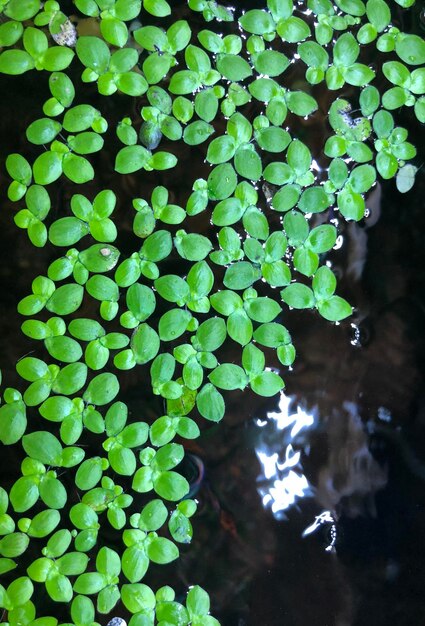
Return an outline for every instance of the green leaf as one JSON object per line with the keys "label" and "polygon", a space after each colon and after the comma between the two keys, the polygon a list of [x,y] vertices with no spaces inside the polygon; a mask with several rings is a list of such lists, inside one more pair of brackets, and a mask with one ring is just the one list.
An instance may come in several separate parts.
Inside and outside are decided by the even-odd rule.
{"label": "green leaf", "polygon": [[167,37],[165,33],[161,28],[154,26],[145,26],[134,31],[133,35],[138,44],[147,50],[154,52],[158,48],[161,50],[166,50],[168,43]]}
{"label": "green leaf", "polygon": [[249,64],[246,60],[239,56],[231,54],[219,54],[217,57],[217,69],[225,79],[235,82],[241,81],[252,75],[252,70]]}
{"label": "green leaf", "polygon": [[24,31],[24,29],[21,23],[13,20],[11,20],[4,23],[0,26],[0,46],[5,47],[13,46],[21,37]]}
{"label": "green leaf", "polygon": [[352,314],[352,309],[348,302],[342,298],[338,296],[331,296],[330,298],[322,302],[320,302],[316,305],[321,316],[330,321],[339,321],[344,319],[348,317]]}
{"label": "green leaf", "polygon": [[413,186],[415,182],[415,178],[417,169],[414,165],[408,164],[399,169],[397,173],[396,179],[396,183],[398,191],[402,193],[407,193]]}
{"label": "green leaf", "polygon": [[117,285],[111,278],[101,275],[96,275],[90,277],[86,284],[86,291],[94,298],[101,301],[117,302],[119,297],[119,290]]}
{"label": "green leaf", "polygon": [[28,162],[22,155],[13,153],[8,156],[5,163],[8,174],[16,181],[20,183],[25,186],[27,186],[31,183],[32,173],[30,164]]}
{"label": "green leaf", "polygon": [[215,139],[209,144],[207,154],[207,161],[213,164],[220,164],[230,160],[234,156],[235,150],[235,140],[230,135],[224,135]]}
{"label": "green leaf", "polygon": [[213,294],[211,297],[211,303],[215,310],[221,314],[227,316],[234,312],[237,309],[242,307],[242,300],[239,295],[232,291],[223,290]]}
{"label": "green leaf", "polygon": [[281,38],[291,43],[296,43],[305,39],[310,36],[311,32],[309,26],[302,18],[291,16],[286,19],[280,20],[278,24],[277,31]]}
{"label": "green leaf", "polygon": [[81,36],[77,39],[76,50],[77,56],[83,65],[100,75],[104,73],[108,70],[111,55],[107,44],[100,38],[92,36]]}
{"label": "green leaf", "polygon": [[328,195],[325,191],[323,187],[316,186],[308,188],[302,193],[298,205],[301,210],[306,213],[316,213],[321,212],[327,209],[330,205],[330,199]]}
{"label": "green leaf", "polygon": [[185,143],[192,146],[200,144],[207,140],[210,135],[214,133],[214,127],[203,120],[193,122],[187,126],[184,130],[183,135],[183,139]]}
{"label": "green leaf", "polygon": [[52,46],[46,50],[43,56],[43,69],[44,69],[50,72],[58,72],[63,70],[67,68],[71,63],[74,57],[75,53],[69,48],[61,46]]}
{"label": "green leaf", "polygon": [[372,81],[375,77],[375,72],[365,65],[360,63],[354,63],[344,71],[344,78],[347,83],[356,86],[363,86],[367,84]]}
{"label": "green leaf", "polygon": [[40,9],[40,0],[29,0],[23,5],[20,0],[10,0],[7,4],[7,6],[4,11],[5,15],[13,20],[24,21],[28,20],[35,16]]}
{"label": "green leaf", "polygon": [[227,322],[227,332],[231,338],[242,346],[247,344],[252,339],[253,327],[251,320],[243,309],[239,309],[231,313]]}
{"label": "green leaf", "polygon": [[122,570],[127,579],[132,583],[137,583],[143,578],[149,566],[149,559],[146,555],[143,549],[141,549],[136,546],[131,546],[125,550],[122,556]]}
{"label": "green leaf", "polygon": [[214,93],[213,89],[209,88],[202,91],[196,94],[195,99],[195,111],[200,118],[206,122],[212,122],[216,116],[218,110],[218,106],[219,102],[217,97]]}
{"label": "green leaf", "polygon": [[360,47],[355,38],[351,33],[344,33],[338,37],[333,49],[334,65],[342,67],[348,67],[354,64],[356,61],[360,51]]}
{"label": "green leaf", "polygon": [[283,152],[289,144],[291,139],[289,133],[282,128],[272,127],[267,127],[255,132],[255,137],[260,148],[268,152],[277,153]]}
{"label": "green leaf", "polygon": [[99,112],[95,108],[90,105],[81,104],[73,107],[66,112],[63,121],[63,125],[66,130],[73,133],[84,131],[91,127],[98,116]]}
{"label": "green leaf", "polygon": [[92,457],[92,458],[85,460],[79,467],[76,473],[75,479],[75,483],[78,488],[82,490],[89,490],[96,486],[101,479],[104,467],[102,457]]}
{"label": "green leaf", "polygon": [[149,55],[143,64],[143,72],[149,84],[157,84],[166,76],[171,66],[173,58],[169,55],[155,52]]}
{"label": "green leaf", "polygon": [[96,558],[96,568],[100,573],[112,578],[118,576],[121,569],[120,558],[118,553],[110,548],[103,546],[99,551]]}
{"label": "green leaf", "polygon": [[376,161],[376,166],[379,173],[385,180],[391,179],[395,176],[398,169],[398,162],[396,157],[392,154],[387,151],[382,151],[377,154]]}
{"label": "green leaf", "polygon": [[325,224],[326,225],[319,226],[313,229],[310,233],[306,241],[306,245],[314,252],[320,254],[329,250],[335,245],[337,234],[337,230],[333,225]]}
{"label": "green leaf", "polygon": [[[284,185],[293,180],[293,173],[292,169],[288,164],[284,163],[277,161],[279,162],[273,162],[268,164],[265,169],[263,173],[264,179],[272,184],[277,185]],[[292,189],[290,186],[288,190],[286,187],[282,195],[285,199],[286,203],[290,202],[292,198],[289,200],[287,191],[292,195]],[[280,196],[278,196],[277,201],[278,201]]]}
{"label": "green leaf", "polygon": [[71,79],[65,74],[61,72],[53,72],[49,78],[49,87],[53,97],[64,107],[70,107],[75,96],[75,90]]}
{"label": "green leaf", "polygon": [[178,542],[187,544],[190,543],[193,535],[193,529],[191,524],[188,518],[181,512],[177,508],[177,510],[173,512],[170,518],[168,526],[170,532],[173,539]]}
{"label": "green leaf", "polygon": [[57,510],[51,509],[47,509],[35,515],[26,531],[29,537],[43,538],[50,534],[56,528],[60,521],[60,514]]}
{"label": "green leaf", "polygon": [[139,283],[131,285],[127,291],[126,300],[127,305],[134,318],[139,322],[143,322],[152,314],[155,309],[156,305],[155,295],[151,289]]}
{"label": "green leaf", "polygon": [[296,91],[287,93],[286,100],[287,104],[290,111],[295,114],[302,117],[308,116],[312,113],[318,109],[318,105],[317,101],[313,97],[306,93],[301,91]]}
{"label": "green leaf", "polygon": [[177,72],[172,76],[170,81],[169,88],[170,92],[177,95],[181,95],[190,94],[196,91],[201,86],[201,82],[198,73],[190,70],[182,70]]}
{"label": "green leaf", "polygon": [[105,335],[105,331],[101,325],[95,320],[87,318],[80,318],[71,321],[68,327],[69,333],[76,338],[85,341],[91,341]]}
{"label": "green leaf", "polygon": [[225,390],[244,389],[248,383],[248,377],[242,368],[236,365],[227,363],[218,366],[208,377],[212,384],[217,387]]}
{"label": "green leaf", "polygon": [[251,319],[258,322],[263,323],[271,322],[278,316],[281,311],[280,305],[275,301],[267,297],[259,297],[257,298],[250,299],[245,302],[245,309]]}
{"label": "green leaf", "polygon": [[296,309],[300,309],[313,308],[315,300],[312,290],[308,287],[302,284],[297,283],[293,283],[281,291],[282,300],[289,306]]}
{"label": "green leaf", "polygon": [[223,200],[229,197],[235,190],[237,183],[237,176],[235,171],[230,163],[225,163],[215,167],[210,174],[207,181],[209,198],[212,200]]}
{"label": "green leaf", "polygon": [[147,549],[147,553],[151,561],[155,563],[162,564],[166,564],[178,558],[179,554],[179,551],[177,547],[173,542],[166,538],[162,537],[157,537],[152,540],[149,544]]}
{"label": "green leaf", "polygon": [[82,398],[88,403],[101,406],[112,402],[118,393],[119,389],[119,383],[117,378],[114,374],[108,373],[101,373],[91,380]]}
{"label": "green leaf", "polygon": [[212,317],[201,324],[198,329],[194,341],[194,347],[198,350],[212,352],[218,349],[223,343],[226,337],[226,326],[224,321],[222,318]]}
{"label": "green leaf", "polygon": [[235,168],[238,174],[252,181],[256,181],[261,177],[262,171],[262,163],[259,156],[251,144],[248,144],[240,148],[236,151],[234,162],[235,164]]}
{"label": "green leaf", "polygon": [[180,309],[172,309],[164,314],[160,319],[158,326],[159,336],[162,341],[172,341],[178,338],[185,332],[192,317],[191,312]]}
{"label": "green leaf", "polygon": [[47,118],[42,118],[31,123],[26,130],[27,139],[32,143],[39,145],[50,143],[57,135],[61,130],[62,127],[60,123],[54,120]]}
{"label": "green leaf", "polygon": [[349,178],[349,182],[352,188],[355,193],[365,193],[371,188],[374,183],[376,179],[376,171],[374,167],[370,165],[360,165],[352,170]]}
{"label": "green leaf", "polygon": [[155,288],[161,297],[170,302],[180,303],[185,301],[189,295],[190,291],[189,287],[186,281],[177,275],[166,275],[157,279],[154,283]]}
{"label": "green leaf", "polygon": [[253,9],[243,14],[239,21],[243,29],[247,32],[258,35],[262,35],[267,33],[271,33],[275,31],[275,23],[270,13],[263,10]]}
{"label": "green leaf", "polygon": [[244,347],[242,354],[242,364],[244,369],[251,379],[253,375],[257,375],[264,371],[265,367],[265,356],[263,352],[253,344],[251,343]]}
{"label": "green leaf", "polygon": [[200,261],[206,257],[212,248],[212,245],[208,238],[198,234],[193,233],[187,234],[183,229],[176,232],[175,245],[180,256],[185,259],[192,261]]}
{"label": "green leaf", "polygon": [[88,154],[100,151],[102,149],[104,142],[103,138],[98,134],[93,132],[87,131],[88,132],[83,132],[74,137],[68,137],[68,143],[69,147],[75,152],[82,154]]}
{"label": "green leaf", "polygon": [[226,287],[230,289],[242,290],[251,286],[254,282],[260,278],[261,274],[259,269],[248,262],[244,261],[240,261],[231,265],[231,266],[227,268],[223,282]]}
{"label": "green leaf", "polygon": [[313,41],[310,41],[299,44],[298,49],[298,53],[303,61],[310,67],[315,68],[319,68],[323,70],[327,69],[329,62],[329,57],[326,51],[322,46],[317,43]]}
{"label": "green leaf", "polygon": [[275,395],[285,387],[284,383],[280,376],[273,372],[269,371],[265,371],[251,379],[250,384],[253,391],[257,394],[261,396],[267,397],[271,397]]}
{"label": "green leaf", "polygon": [[[142,583],[135,583],[133,584],[123,584],[121,588],[121,596],[123,604],[130,613],[136,614],[136,613],[148,611],[154,608],[156,603],[155,596],[152,590],[146,585]],[[145,4],[146,0],[143,0]]]}
{"label": "green leaf", "polygon": [[225,409],[224,400],[222,396],[212,384],[208,383],[202,387],[196,398],[196,403],[199,413],[206,419],[216,422],[220,421],[224,417]]}
{"label": "green leaf", "polygon": [[12,49],[14,50],[6,50],[0,54],[0,73],[11,75],[20,75],[34,68],[35,64],[33,58],[25,51]]}
{"label": "green leaf", "polygon": [[7,596],[13,608],[25,605],[29,601],[32,596],[34,591],[34,587],[31,581],[28,577],[23,576],[15,579],[8,587],[7,592]]}
{"label": "green leaf", "polygon": [[5,445],[11,445],[18,442],[21,439],[25,432],[27,424],[25,405],[23,401],[16,401],[9,404],[4,404],[0,409],[0,441]]}
{"label": "green leaf", "polygon": [[172,249],[172,241],[171,234],[167,231],[163,230],[159,230],[147,237],[140,252],[141,258],[145,258],[155,263],[168,257]]}
{"label": "green leaf", "polygon": [[26,534],[18,532],[14,532],[4,537],[0,540],[0,553],[3,557],[10,558],[15,558],[21,555],[27,548],[29,544],[29,538]]}
{"label": "green leaf", "polygon": [[276,323],[268,323],[260,326],[254,333],[254,337],[257,342],[264,346],[276,348],[282,345],[290,343],[290,336],[286,328],[280,324]]}
{"label": "green leaf", "polygon": [[171,14],[171,7],[166,0],[143,0],[143,6],[146,11],[152,15],[156,17],[165,17]]}
{"label": "green leaf", "polygon": [[55,152],[47,151],[37,157],[33,165],[33,173],[35,182],[40,185],[45,185],[50,184],[58,179],[62,173],[62,158]]}
{"label": "green leaf", "polygon": [[134,145],[130,146],[127,146],[123,148],[118,152],[115,163],[115,170],[122,174],[132,173],[141,169],[146,165],[151,157],[151,153],[143,147],[139,145]]}
{"label": "green leaf", "polygon": [[82,350],[78,342],[68,337],[61,336],[59,337],[48,337],[45,341],[45,345],[50,355],[59,361],[67,363],[73,363],[81,358],[82,354]]}
{"label": "green leaf", "polygon": [[72,181],[78,184],[82,184],[94,179],[94,170],[88,160],[76,154],[68,153],[63,157],[62,165],[64,174]]}
{"label": "green leaf", "polygon": [[120,253],[118,249],[112,245],[96,244],[84,250],[79,255],[79,259],[90,272],[99,273],[109,271],[114,268],[118,261]]}
{"label": "green leaf", "polygon": [[333,295],[336,288],[336,278],[333,272],[326,266],[321,266],[318,270],[315,275],[312,284],[314,293],[317,299],[329,299]]}
{"label": "green leaf", "polygon": [[[124,22],[118,19],[111,17],[101,20],[100,24],[100,28],[103,38],[109,43],[120,48],[122,48],[126,43],[128,39],[128,30]],[[112,67],[111,63],[111,70],[115,71]]]}
{"label": "green leaf", "polygon": [[314,274],[318,267],[319,263],[319,258],[317,254],[311,250],[306,247],[302,246],[295,250],[293,260],[294,266],[298,271],[306,276],[310,276]]}
{"label": "green leaf", "polygon": [[151,327],[146,324],[141,324],[134,333],[131,339],[131,346],[137,363],[142,364],[146,363],[153,359],[158,353],[160,345],[160,340],[158,335]]}
{"label": "green leaf", "polygon": [[49,239],[55,246],[71,246],[78,242],[84,236],[89,233],[89,226],[77,218],[73,217],[64,217],[54,222],[49,229]]}
{"label": "green leaf", "polygon": [[176,472],[170,471],[162,471],[158,478],[154,480],[154,487],[157,494],[164,499],[172,501],[176,501],[180,500],[188,494],[190,489],[189,484],[185,478]]}
{"label": "green leaf", "polygon": [[346,220],[353,220],[358,221],[363,218],[365,211],[365,203],[363,197],[359,194],[346,190],[344,190],[338,194],[337,199],[338,208]]}
{"label": "green leaf", "polygon": [[425,41],[417,35],[400,33],[397,37],[395,48],[397,54],[401,60],[410,65],[422,65],[425,61]]}
{"label": "green leaf", "polygon": [[210,608],[210,603],[208,594],[199,586],[194,586],[189,590],[186,601],[186,606],[192,621],[199,617],[204,618],[208,615]]}
{"label": "green leaf", "polygon": [[96,594],[102,589],[106,586],[106,578],[103,574],[96,572],[90,572],[88,573],[84,573],[79,576],[75,582],[73,588],[76,593],[91,595]]}
{"label": "green leaf", "polygon": [[46,431],[37,431],[23,437],[22,440],[22,444],[25,451],[30,457],[46,465],[51,465],[56,466],[61,463],[62,447],[58,439],[52,434]]}
{"label": "green leaf", "polygon": [[367,16],[371,24],[375,27],[378,32],[382,32],[391,22],[391,13],[390,9],[387,4],[384,0],[368,0],[366,6],[366,10]]}
{"label": "green leaf", "polygon": [[285,212],[289,210],[294,207],[297,203],[300,196],[300,189],[298,185],[285,185],[282,189],[277,192],[273,197],[272,204],[273,209],[280,212]]}
{"label": "green leaf", "polygon": [[254,66],[258,73],[265,75],[274,77],[282,74],[288,66],[290,62],[286,56],[280,52],[272,50],[266,50],[253,55],[252,56]]}
{"label": "green leaf", "polygon": [[51,312],[61,315],[67,315],[77,310],[81,304],[84,293],[84,288],[80,285],[74,283],[70,283],[57,288],[47,302],[46,309]]}

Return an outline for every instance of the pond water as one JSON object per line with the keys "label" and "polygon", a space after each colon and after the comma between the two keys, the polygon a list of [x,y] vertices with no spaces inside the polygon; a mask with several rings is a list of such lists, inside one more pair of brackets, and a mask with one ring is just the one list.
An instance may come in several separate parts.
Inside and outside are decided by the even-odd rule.
{"label": "pond water", "polygon": [[[340,224],[340,245],[328,257],[340,281],[339,292],[355,306],[354,317],[335,326],[308,312],[282,316],[299,354],[292,371],[281,371],[287,387],[279,399],[260,398],[248,391],[228,394],[227,415],[222,425],[204,424],[201,438],[186,445],[188,453],[183,470],[189,478],[200,509],[194,521],[194,541],[183,549],[177,568],[153,568],[150,580],[154,586],[170,580],[183,595],[188,585],[199,583],[211,593],[214,614],[224,626],[374,626],[425,624],[425,542],[425,407],[424,374],[425,336],[424,169],[420,169],[413,190],[403,196],[395,191],[395,182],[377,183],[368,200],[369,216],[359,224]],[[28,353],[38,356],[33,344],[20,333],[20,322],[15,305],[29,290],[32,278],[43,273],[56,252],[50,247],[36,251],[12,222],[16,208],[4,199],[7,181],[2,167],[0,174],[2,194],[0,220],[0,275],[2,315],[0,321],[0,365],[8,386],[19,385],[14,368],[16,361]],[[0,76],[0,113],[1,163],[9,152],[27,150],[23,129],[40,114],[46,86],[42,79],[25,76],[13,81]],[[119,197],[118,215],[122,225],[119,246],[125,253],[137,248],[128,211],[130,197],[151,194],[143,177],[111,175],[111,155],[97,158],[99,174],[90,191],[113,186]],[[168,174],[158,173],[155,182],[172,189],[177,202],[188,194],[192,180],[208,171],[199,148],[179,154],[181,167]],[[131,373],[123,383],[130,410],[148,420],[161,412],[157,399],[145,394],[148,378]],[[297,131],[318,146],[328,130],[320,115]],[[121,119],[132,100],[124,97],[112,104],[101,100],[111,119]],[[4,480],[10,482],[20,460],[8,449],[2,451]],[[58,217],[75,190],[63,184],[55,186]],[[409,115],[399,115],[398,124],[406,126],[420,149],[420,133]],[[190,225],[209,235],[213,231],[204,216],[197,216]],[[172,259],[166,269],[184,273],[185,268]],[[422,140],[422,153],[415,162],[419,166],[425,160]],[[318,169],[324,167],[318,154]]]}

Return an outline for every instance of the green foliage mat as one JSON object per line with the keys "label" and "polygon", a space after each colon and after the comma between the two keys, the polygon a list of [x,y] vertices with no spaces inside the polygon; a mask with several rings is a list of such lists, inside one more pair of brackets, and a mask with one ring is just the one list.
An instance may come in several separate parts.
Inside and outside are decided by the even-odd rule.
{"label": "green foliage mat", "polygon": [[[273,397],[285,387],[279,372],[293,363],[297,352],[281,319],[292,309],[313,309],[332,323],[349,317],[353,308],[336,293],[337,281],[327,259],[339,236],[332,216],[358,221],[365,217],[368,193],[380,179],[395,179],[400,193],[414,186],[416,150],[403,128],[397,126],[392,111],[408,106],[421,124],[425,122],[425,42],[418,34],[402,32],[392,23],[398,11],[411,7],[415,0],[308,0],[294,5],[293,0],[268,0],[263,7],[244,11],[227,8],[209,0],[179,2],[185,19],[174,20],[167,0],[75,0],[75,14],[71,20],[54,0],[0,0],[0,72],[14,77],[30,71],[48,72],[50,95],[25,132],[35,158],[10,153],[5,164],[11,180],[7,196],[19,207],[14,219],[36,248],[50,245],[58,257],[32,283],[32,292],[18,303],[23,333],[44,347],[48,360],[25,355],[15,366],[25,389],[5,388],[0,413],[0,442],[22,448],[26,456],[11,490],[0,489],[0,570],[6,582],[0,589],[4,625],[55,626],[59,619],[43,615],[43,603],[33,600],[47,592],[63,625],[92,626],[114,611],[119,601],[131,617],[128,626],[214,626],[208,595],[198,585],[190,589],[183,605],[168,585],[154,591],[147,585],[150,563],[167,564],[179,558],[178,544],[190,544],[196,502],[188,497],[191,485],[176,469],[184,458],[184,445],[172,441],[199,437],[201,418],[217,423],[225,416],[227,391],[250,389],[259,396]],[[120,224],[113,218],[118,199],[112,189],[87,190],[86,183],[96,180],[96,153],[113,156],[115,173],[133,176],[143,171],[152,184],[126,208],[138,246],[130,255],[119,251]],[[152,393],[163,399],[165,414],[148,423],[131,416],[119,393],[124,371],[149,372]],[[191,181],[192,190],[181,207],[173,203],[174,189],[155,184],[156,172],[175,168],[185,146],[206,158],[209,176]],[[328,168],[319,176],[312,142],[297,122],[319,115],[318,90],[328,93],[327,137],[320,149]],[[127,115],[112,128],[107,114],[87,103],[95,87],[101,96],[131,101]],[[64,216],[52,210],[55,182],[65,179],[74,191]],[[116,534],[115,550],[98,542],[108,526]],[[211,236],[197,232],[195,216],[204,212]],[[289,89],[287,77],[295,66],[302,76],[297,89]],[[181,259],[186,271],[168,274],[169,260]],[[227,362],[225,346],[240,347],[238,361]],[[95,317],[77,317],[80,307],[90,302]],[[66,493],[62,470],[76,488]],[[47,430],[34,430],[35,415]],[[378,54],[378,67],[366,63]],[[134,500],[144,493],[142,509]],[[98,445],[85,447],[87,437]]]}

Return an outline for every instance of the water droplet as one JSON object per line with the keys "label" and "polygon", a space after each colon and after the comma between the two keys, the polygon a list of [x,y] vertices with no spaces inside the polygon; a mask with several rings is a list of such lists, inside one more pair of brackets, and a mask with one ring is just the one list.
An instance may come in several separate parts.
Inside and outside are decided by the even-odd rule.
{"label": "water droplet", "polygon": [[357,347],[361,347],[361,335],[359,327],[355,324],[351,323],[352,334],[352,338],[350,342],[353,346]]}
{"label": "water droplet", "polygon": [[390,422],[392,418],[392,416],[390,410],[385,407],[381,406],[380,406],[377,413],[378,419],[383,420],[381,421]]}
{"label": "water droplet", "polygon": [[339,235],[336,240],[335,244],[333,248],[335,250],[337,250],[341,248],[343,244],[344,239],[342,235]]}

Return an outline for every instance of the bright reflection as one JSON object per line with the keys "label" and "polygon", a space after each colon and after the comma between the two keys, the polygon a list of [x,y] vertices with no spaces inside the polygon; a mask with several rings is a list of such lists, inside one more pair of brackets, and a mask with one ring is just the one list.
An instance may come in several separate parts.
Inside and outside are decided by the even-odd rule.
{"label": "bright reflection", "polygon": [[313,495],[312,489],[303,471],[301,460],[302,452],[308,453],[308,446],[303,436],[304,432],[315,425],[316,418],[314,413],[308,413],[298,405],[295,411],[291,410],[292,399],[282,392],[278,411],[268,413],[266,420],[256,419],[256,426],[262,429],[259,438],[259,442],[255,450],[263,471],[257,478],[258,485],[257,489],[262,498],[263,506],[270,507],[276,519],[286,519],[285,512],[297,503],[299,499]]}

